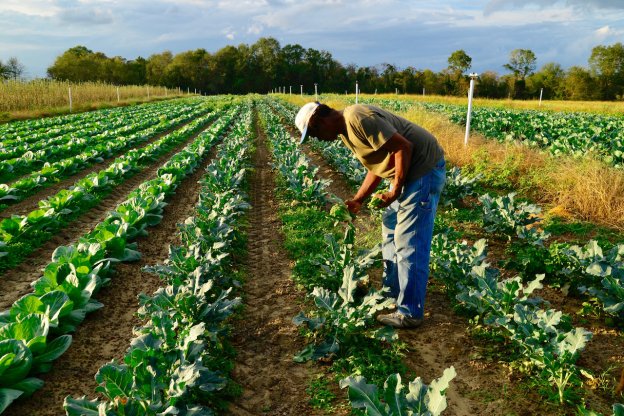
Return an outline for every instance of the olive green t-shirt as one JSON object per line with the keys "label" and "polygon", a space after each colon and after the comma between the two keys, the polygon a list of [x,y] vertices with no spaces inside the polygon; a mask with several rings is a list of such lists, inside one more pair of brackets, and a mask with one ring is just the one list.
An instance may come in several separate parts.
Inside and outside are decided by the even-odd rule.
{"label": "olive green t-shirt", "polygon": [[389,151],[380,148],[397,132],[414,144],[409,170],[406,176],[406,180],[411,180],[419,178],[431,170],[445,154],[433,135],[423,128],[403,118],[375,106],[355,104],[345,108],[343,112],[349,137],[341,136],[343,142],[355,155],[365,167],[376,175],[385,178],[391,178],[395,175],[394,159]]}

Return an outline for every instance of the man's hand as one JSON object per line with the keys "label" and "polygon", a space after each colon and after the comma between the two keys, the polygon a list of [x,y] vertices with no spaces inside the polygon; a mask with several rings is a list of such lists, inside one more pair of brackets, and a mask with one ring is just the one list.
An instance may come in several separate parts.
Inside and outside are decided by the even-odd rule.
{"label": "man's hand", "polygon": [[355,215],[356,214],[360,211],[362,204],[363,203],[357,200],[349,200],[345,202],[345,203],[349,211],[350,212]]}
{"label": "man's hand", "polygon": [[381,194],[376,194],[373,196],[380,199],[384,202],[380,204],[380,208],[385,208],[392,204],[400,195],[400,192],[397,191],[396,188],[392,188],[394,189]]}

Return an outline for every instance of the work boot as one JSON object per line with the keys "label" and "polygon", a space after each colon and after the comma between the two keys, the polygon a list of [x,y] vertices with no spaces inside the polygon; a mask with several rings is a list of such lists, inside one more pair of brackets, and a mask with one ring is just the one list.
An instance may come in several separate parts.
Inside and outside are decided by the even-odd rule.
{"label": "work boot", "polygon": [[377,315],[377,320],[381,323],[385,325],[391,326],[395,328],[416,328],[420,326],[423,322],[423,318],[416,318],[402,314],[399,311],[388,314]]}

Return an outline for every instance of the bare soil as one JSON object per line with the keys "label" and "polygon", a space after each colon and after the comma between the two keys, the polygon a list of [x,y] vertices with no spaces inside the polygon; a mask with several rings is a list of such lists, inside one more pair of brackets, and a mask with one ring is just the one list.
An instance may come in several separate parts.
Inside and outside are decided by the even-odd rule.
{"label": "bare soil", "polygon": [[31,283],[41,276],[42,269],[49,263],[54,250],[61,245],[69,245],[76,241],[108,216],[109,212],[115,209],[119,204],[127,199],[128,195],[142,183],[155,177],[158,169],[169,160],[172,156],[194,140],[202,132],[199,132],[161,157],[148,167],[114,188],[112,192],[101,200],[99,204],[82,214],[51,239],[28,256],[20,265],[0,276],[0,311],[9,308],[16,299],[31,292]]}
{"label": "bare soil", "polygon": [[104,307],[89,315],[73,336],[73,341],[68,351],[55,362],[51,372],[40,376],[45,383],[43,388],[35,393],[32,399],[15,402],[6,412],[6,416],[23,416],[27,415],[48,416],[65,415],[62,405],[64,398],[70,393],[75,399],[84,395],[93,397],[97,384],[94,377],[100,367],[113,359],[122,360],[129,346],[133,328],[142,324],[136,315],[138,304],[137,296],[141,293],[151,294],[161,286],[162,282],[157,276],[143,271],[144,266],[162,263],[168,256],[169,245],[179,243],[178,225],[193,214],[201,186],[198,182],[205,173],[205,169],[214,155],[214,150],[191,176],[187,177],[180,185],[164,209],[162,222],[154,228],[148,229],[149,235],[138,239],[138,249],[142,255],[141,260],[131,263],[123,263],[116,266],[111,285],[101,290],[96,296],[97,300],[103,303]]}
{"label": "bare soil", "polygon": [[275,186],[274,175],[269,165],[269,155],[264,134],[258,130],[254,162],[255,170],[251,179],[251,198],[252,208],[249,214],[248,255],[247,264],[248,275],[244,287],[244,313],[241,319],[235,323],[233,334],[233,344],[237,353],[236,366],[233,373],[234,380],[242,386],[243,395],[230,406],[229,414],[238,416],[255,415],[318,415],[307,403],[306,387],[310,378],[316,371],[312,364],[297,364],[291,358],[304,346],[291,319],[301,310],[300,304],[305,294],[296,289],[291,279],[291,265],[283,246],[283,237],[280,231],[281,223],[278,214],[278,206],[274,193]]}

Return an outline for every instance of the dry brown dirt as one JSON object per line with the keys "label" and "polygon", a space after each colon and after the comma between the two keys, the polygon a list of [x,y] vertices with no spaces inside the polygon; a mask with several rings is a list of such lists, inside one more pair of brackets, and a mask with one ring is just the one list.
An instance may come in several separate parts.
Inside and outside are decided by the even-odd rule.
{"label": "dry brown dirt", "polygon": [[237,352],[236,365],[233,375],[234,380],[242,386],[243,394],[231,405],[228,413],[236,416],[257,415],[312,415],[317,414],[307,403],[306,389],[310,377],[315,371],[311,364],[303,365],[294,362],[292,358],[303,346],[292,319],[301,309],[300,304],[304,294],[296,289],[290,277],[291,273],[290,261],[284,249],[277,203],[274,192],[275,186],[274,175],[269,165],[269,155],[264,134],[258,130],[254,163],[255,168],[251,181],[251,209],[249,213],[248,253],[247,266],[248,274],[244,287],[244,314],[235,325],[233,333],[233,345]]}

